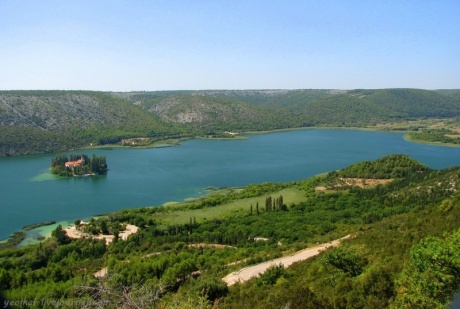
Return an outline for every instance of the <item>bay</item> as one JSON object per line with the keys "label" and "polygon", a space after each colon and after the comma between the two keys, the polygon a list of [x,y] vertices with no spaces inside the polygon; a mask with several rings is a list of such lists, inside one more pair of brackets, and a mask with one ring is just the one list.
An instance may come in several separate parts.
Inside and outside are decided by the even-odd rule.
{"label": "bay", "polygon": [[180,201],[205,194],[208,187],[238,187],[253,183],[293,181],[307,178],[317,174],[345,167],[350,164],[365,160],[373,160],[392,153],[407,154],[432,168],[439,169],[460,165],[460,148],[420,144],[405,141],[401,133],[329,129],[310,129],[251,135],[246,140],[189,140],[176,147],[145,149],[95,149],[76,151],[90,155],[106,155],[109,168],[107,176],[86,177],[65,179],[53,177],[48,170],[53,154],[0,159],[0,239],[4,239],[25,225],[46,221],[70,221],[122,209],[148,206],[158,206],[170,201]]}

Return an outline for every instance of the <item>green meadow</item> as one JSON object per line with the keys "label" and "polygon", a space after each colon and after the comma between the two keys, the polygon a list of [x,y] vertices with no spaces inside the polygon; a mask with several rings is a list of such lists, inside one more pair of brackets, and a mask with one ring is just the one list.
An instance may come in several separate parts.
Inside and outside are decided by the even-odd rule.
{"label": "green meadow", "polygon": [[212,219],[221,218],[241,212],[250,212],[251,205],[253,206],[253,210],[255,213],[257,202],[259,205],[259,209],[261,212],[264,207],[266,198],[270,196],[275,197],[282,195],[285,203],[287,205],[300,202],[305,200],[305,192],[293,187],[281,190],[277,192],[256,197],[241,199],[213,207],[211,207],[200,209],[182,210],[180,209],[175,211],[173,207],[182,205],[185,203],[180,203],[164,206],[170,208],[172,212],[164,213],[158,213],[154,214],[154,218],[161,221],[165,224],[184,224],[190,222],[190,218],[194,218],[199,222]]}

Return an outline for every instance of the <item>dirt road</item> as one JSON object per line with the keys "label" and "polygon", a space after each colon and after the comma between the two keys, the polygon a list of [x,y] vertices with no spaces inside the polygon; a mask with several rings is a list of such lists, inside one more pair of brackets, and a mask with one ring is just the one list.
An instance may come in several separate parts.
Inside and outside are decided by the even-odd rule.
{"label": "dirt road", "polygon": [[351,237],[351,234],[328,243],[323,244],[310,248],[305,249],[297,252],[289,256],[287,256],[244,268],[238,271],[231,273],[222,279],[225,281],[229,287],[237,282],[244,282],[263,273],[270,267],[274,265],[278,265],[282,264],[286,268],[293,264],[293,263],[307,259],[317,255],[322,251],[328,248],[338,246],[342,240],[347,239]]}

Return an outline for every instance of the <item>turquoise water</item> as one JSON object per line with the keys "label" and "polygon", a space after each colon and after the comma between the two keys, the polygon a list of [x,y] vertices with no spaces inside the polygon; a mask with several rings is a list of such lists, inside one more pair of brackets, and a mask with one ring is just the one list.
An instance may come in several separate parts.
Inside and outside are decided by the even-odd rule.
{"label": "turquoise water", "polygon": [[239,186],[267,181],[276,182],[305,179],[313,175],[341,168],[361,160],[372,160],[391,153],[407,154],[433,168],[439,169],[460,164],[460,148],[426,145],[406,142],[401,134],[393,133],[333,129],[329,130],[301,130],[255,135],[251,135],[245,140],[189,140],[176,147],[143,149],[83,150],[87,154],[105,155],[110,169],[106,176],[60,179],[50,175],[49,166],[53,155],[26,156],[0,159],[0,239],[4,239],[25,225],[46,221],[71,221],[121,209],[160,205],[169,201],[179,201],[204,194],[207,187],[220,187]]}

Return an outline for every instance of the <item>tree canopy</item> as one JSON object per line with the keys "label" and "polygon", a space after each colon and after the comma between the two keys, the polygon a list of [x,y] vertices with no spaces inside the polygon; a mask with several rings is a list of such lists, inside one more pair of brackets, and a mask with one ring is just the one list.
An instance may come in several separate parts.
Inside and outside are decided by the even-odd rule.
{"label": "tree canopy", "polygon": [[[424,169],[407,158],[398,155],[386,157],[372,162],[377,177],[381,169],[407,167],[407,172],[388,184],[371,187],[339,187],[328,191],[317,190],[339,175],[321,175],[300,181],[278,184],[255,184],[237,192],[227,191],[227,197],[210,196],[201,200],[176,206],[150,207],[124,210],[96,218],[80,228],[88,234],[88,238],[70,239],[59,225],[49,238],[35,245],[0,250],[0,282],[5,298],[12,301],[32,298],[42,300],[86,300],[95,306],[103,303],[113,307],[131,304],[141,308],[183,307],[222,308],[332,308],[378,308],[399,307],[440,308],[450,304],[459,286],[460,262],[459,258],[460,183],[459,168],[440,170]],[[277,264],[258,278],[227,287],[221,278],[246,266],[290,255],[294,252],[339,238],[349,234],[353,235],[336,248],[329,249],[314,258],[293,264],[288,269]],[[128,224],[138,225],[139,231],[123,241],[114,241],[108,245],[89,236],[103,232],[115,234]],[[294,202],[288,194],[279,194],[288,190],[301,190],[304,198]],[[237,201],[242,205],[239,210],[225,211],[226,203]],[[214,216],[206,218],[192,216],[206,209],[214,210]],[[260,208],[251,207],[250,201],[259,201]],[[192,215],[182,222],[176,219],[185,214]],[[104,269],[108,272],[104,277],[94,277]],[[39,303],[28,307],[41,307]]]}
{"label": "tree canopy", "polygon": [[61,154],[54,157],[51,162],[51,172],[60,176],[70,176],[93,175],[107,174],[108,169],[105,156],[96,156],[94,153],[91,158],[84,154],[80,155],[72,154],[70,156],[70,160],[65,154]]}

